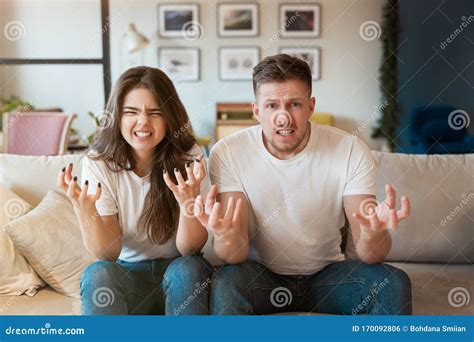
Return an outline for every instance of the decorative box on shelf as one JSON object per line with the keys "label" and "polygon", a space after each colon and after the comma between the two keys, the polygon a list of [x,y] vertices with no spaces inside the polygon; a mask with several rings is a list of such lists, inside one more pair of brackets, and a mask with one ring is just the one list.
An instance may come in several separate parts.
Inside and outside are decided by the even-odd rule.
{"label": "decorative box on shelf", "polygon": [[252,105],[249,101],[248,103],[216,103],[216,120],[215,133],[216,141],[239,130],[256,125],[258,122],[254,117],[252,109]]}
{"label": "decorative box on shelf", "polygon": [[[251,103],[216,103],[216,120],[215,133],[216,141],[239,130],[250,127],[258,123],[253,114]],[[316,112],[311,116],[310,120],[316,123],[326,125],[334,126],[334,119],[333,115],[329,113]]]}

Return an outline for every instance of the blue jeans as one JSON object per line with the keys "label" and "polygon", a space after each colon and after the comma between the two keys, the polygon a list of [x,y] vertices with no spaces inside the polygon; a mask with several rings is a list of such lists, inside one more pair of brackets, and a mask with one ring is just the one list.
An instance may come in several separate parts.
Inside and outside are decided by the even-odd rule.
{"label": "blue jeans", "polygon": [[209,296],[210,280],[212,276],[212,268],[208,262],[200,256],[187,256],[170,259],[157,259],[133,263],[120,260],[116,262],[108,261],[97,261],[88,266],[83,272],[81,281],[82,315],[146,315],[155,314],[178,315],[209,315]]}
{"label": "blue jeans", "polygon": [[210,307],[212,315],[239,315],[262,314],[297,311],[350,315],[355,314],[386,315],[410,315],[412,311],[410,279],[403,271],[387,264],[368,264],[358,261],[343,261],[335,262],[327,266],[323,270],[311,275],[283,275],[277,274],[255,261],[249,260],[241,264],[224,266],[215,273],[211,290]]}

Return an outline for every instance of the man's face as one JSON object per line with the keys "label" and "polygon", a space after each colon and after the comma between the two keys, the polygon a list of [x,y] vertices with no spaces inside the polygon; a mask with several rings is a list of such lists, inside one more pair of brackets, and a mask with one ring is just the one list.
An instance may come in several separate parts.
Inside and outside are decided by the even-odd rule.
{"label": "man's face", "polygon": [[315,105],[315,98],[310,96],[309,91],[305,83],[299,80],[288,80],[283,82],[276,82],[264,83],[258,88],[256,96],[256,103],[253,103],[253,111],[258,120],[262,125],[265,145],[270,153],[281,159],[286,159],[290,158],[302,150],[306,144],[310,129],[308,123],[309,119],[313,113]]}

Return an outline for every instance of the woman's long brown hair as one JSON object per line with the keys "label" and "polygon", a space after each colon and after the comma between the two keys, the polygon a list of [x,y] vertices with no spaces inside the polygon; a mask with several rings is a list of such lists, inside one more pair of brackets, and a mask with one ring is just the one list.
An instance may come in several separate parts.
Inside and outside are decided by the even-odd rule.
{"label": "woman's long brown hair", "polygon": [[177,229],[179,217],[179,206],[172,193],[163,180],[163,170],[167,170],[171,178],[176,182],[173,170],[177,167],[186,180],[185,163],[193,159],[188,153],[196,142],[187,113],[171,81],[164,72],[155,68],[141,66],[129,69],[123,73],[117,81],[107,103],[101,126],[88,154],[91,159],[98,160],[103,160],[109,169],[114,172],[134,170],[136,163],[132,154],[132,148],[123,137],[120,130],[124,97],[133,89],[142,87],[149,90],[154,95],[166,124],[166,134],[164,138],[155,148],[153,159],[153,165],[150,178],[151,186],[145,200],[144,210],[137,225],[146,229],[148,238],[151,242],[163,244],[173,237]]}

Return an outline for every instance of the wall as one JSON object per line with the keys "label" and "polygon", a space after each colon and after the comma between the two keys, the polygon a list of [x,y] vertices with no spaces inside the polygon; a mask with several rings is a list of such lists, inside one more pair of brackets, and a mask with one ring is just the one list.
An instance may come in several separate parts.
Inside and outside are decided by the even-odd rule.
{"label": "wall", "polygon": [[400,114],[401,123],[399,131],[400,135],[399,151],[410,151],[408,140],[409,125],[407,113],[414,107],[452,106],[471,114],[469,130],[474,134],[474,100],[474,5],[472,0],[457,0],[451,3],[439,0],[423,0],[424,6],[419,6],[415,1],[404,0],[400,1],[400,17],[401,29],[398,70]]}
{"label": "wall", "polygon": [[[279,38],[271,42],[266,49],[261,48],[261,57],[276,54],[280,46],[305,46],[312,45],[321,47],[321,80],[314,82],[313,90],[317,100],[317,111],[330,112],[336,116],[336,127],[359,134],[374,149],[380,148],[381,141],[370,140],[371,127],[375,122],[380,96],[378,81],[378,69],[381,53],[381,42],[377,40],[364,40],[359,33],[360,25],[367,21],[380,22],[382,0],[324,0],[320,2],[322,10],[321,37],[316,39],[289,39]],[[190,42],[183,39],[169,39],[157,38],[157,1],[138,1],[110,0],[111,28],[111,61],[113,82],[125,69],[128,58],[121,49],[122,38],[129,22],[135,22],[137,29],[151,39],[151,44],[140,57],[146,65],[159,66],[157,47],[192,46],[201,48],[201,81],[176,83],[176,87],[189,113],[195,129],[199,135],[213,134],[215,117],[215,103],[227,101],[253,101],[251,81],[225,82],[218,80],[218,48],[222,46],[263,46],[278,30],[279,2],[301,3],[301,1],[258,1],[260,13],[260,35],[255,38],[217,38],[216,0],[200,1],[200,18],[203,28],[202,39]],[[100,30],[100,19],[98,15],[98,1],[85,1],[57,2],[41,0],[34,3],[22,0],[14,3],[15,13],[3,14],[4,3],[0,4],[1,24],[13,20],[25,20],[27,32],[40,30],[38,22],[48,22],[42,34],[36,35],[29,40],[28,35],[13,45],[21,44],[20,48],[16,49],[10,44],[0,39],[0,56],[4,58],[7,51],[16,51],[14,56],[32,55],[37,50],[29,46],[33,41],[41,42],[42,50],[49,57],[71,51],[71,55],[97,57],[97,34]],[[0,94],[17,93],[39,105],[60,105],[66,110],[78,112],[81,118],[74,125],[86,135],[92,128],[92,124],[85,114],[88,110],[99,111],[103,102],[99,67],[0,67],[1,87]],[[21,73],[21,81],[16,78],[1,86],[17,72]],[[66,28],[68,38],[60,38],[57,34]],[[53,41],[61,41],[59,45],[53,46]],[[41,14],[41,21],[36,16]],[[185,0],[176,2],[190,2]]]}

